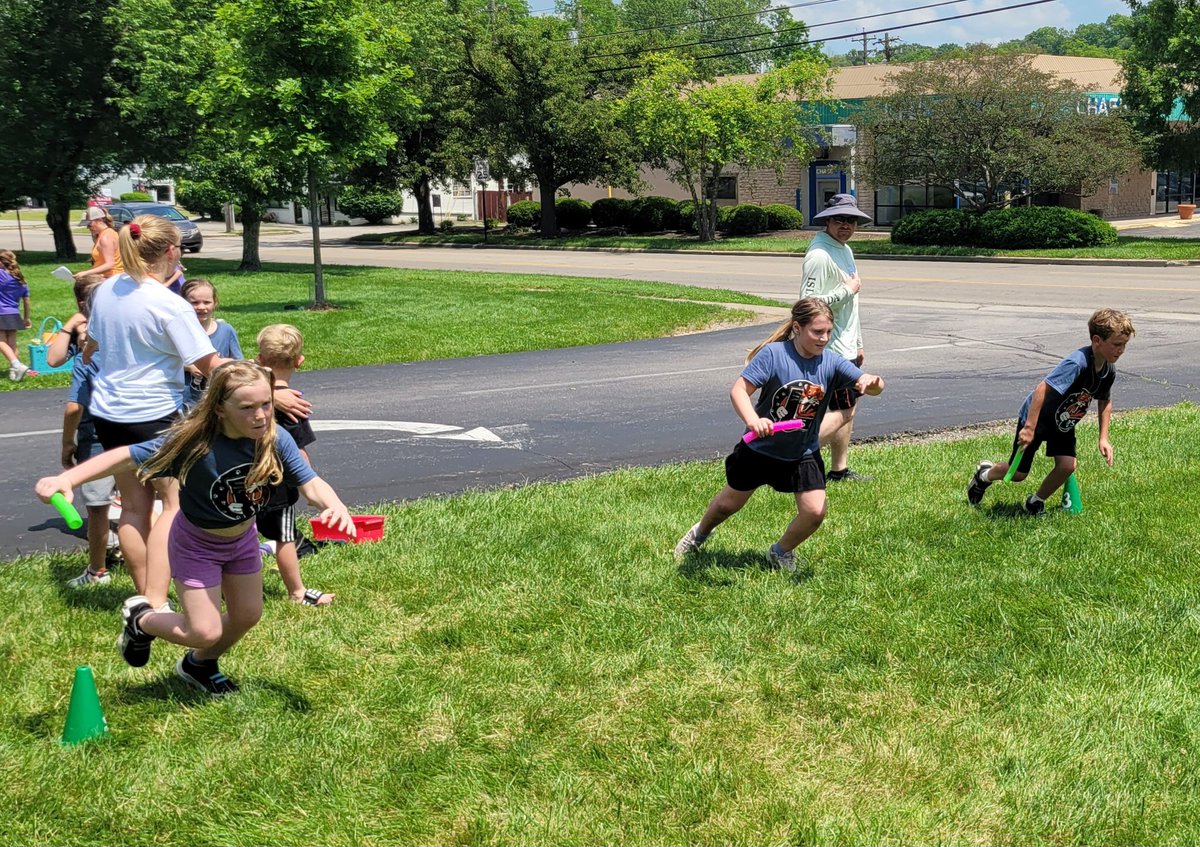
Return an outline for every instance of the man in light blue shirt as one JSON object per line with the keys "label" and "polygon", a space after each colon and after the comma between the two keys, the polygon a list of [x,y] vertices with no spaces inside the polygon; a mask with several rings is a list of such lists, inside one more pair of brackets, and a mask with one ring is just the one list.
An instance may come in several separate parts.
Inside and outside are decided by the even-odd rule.
{"label": "man in light blue shirt", "polygon": [[[859,316],[858,296],[861,286],[853,254],[847,243],[856,231],[858,224],[872,220],[858,208],[855,198],[847,193],[831,197],[826,208],[813,217],[824,224],[826,230],[816,235],[805,253],[799,297],[816,297],[831,307],[834,319],[832,335],[828,348],[860,367],[865,359]],[[869,476],[857,473],[848,466],[848,454],[857,399],[853,389],[835,392],[821,426],[820,443],[830,447],[830,460],[826,477],[828,482],[870,480]]]}

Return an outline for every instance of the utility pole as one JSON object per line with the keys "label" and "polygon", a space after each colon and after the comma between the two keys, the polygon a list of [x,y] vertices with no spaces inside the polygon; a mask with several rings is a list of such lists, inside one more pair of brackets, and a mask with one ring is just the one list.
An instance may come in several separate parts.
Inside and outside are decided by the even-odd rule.
{"label": "utility pole", "polygon": [[885,33],[882,39],[875,39],[874,43],[882,45],[885,64],[890,64],[893,57],[893,48],[901,42],[899,38],[892,39],[889,33]]}
{"label": "utility pole", "polygon": [[867,34],[864,28],[861,38],[862,38],[862,59],[863,57],[862,65],[868,65],[868,57]]}

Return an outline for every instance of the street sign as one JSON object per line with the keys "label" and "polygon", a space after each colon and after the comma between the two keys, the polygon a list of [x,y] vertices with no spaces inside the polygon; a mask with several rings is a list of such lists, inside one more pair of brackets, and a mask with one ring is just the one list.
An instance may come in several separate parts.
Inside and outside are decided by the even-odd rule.
{"label": "street sign", "polygon": [[474,159],[474,176],[476,180],[481,183],[487,183],[490,179],[490,172],[488,159],[484,157],[478,157]]}

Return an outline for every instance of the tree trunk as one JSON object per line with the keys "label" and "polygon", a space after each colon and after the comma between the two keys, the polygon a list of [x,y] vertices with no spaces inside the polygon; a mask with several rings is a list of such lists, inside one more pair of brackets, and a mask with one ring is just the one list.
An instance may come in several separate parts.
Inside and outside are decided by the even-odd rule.
{"label": "tree trunk", "polygon": [[71,229],[70,212],[70,198],[55,197],[48,200],[48,207],[46,217],[46,223],[50,228],[55,242],[55,258],[67,262],[73,262],[79,260]]}
{"label": "tree trunk", "polygon": [[553,169],[549,169],[545,171],[535,171],[538,182],[541,208],[541,236],[549,238],[558,235],[555,201],[556,186]]}
{"label": "tree trunk", "polygon": [[260,271],[262,267],[260,256],[260,242],[261,220],[263,209],[243,203],[243,210],[242,259],[237,270],[246,271]]}
{"label": "tree trunk", "polygon": [[418,233],[425,235],[431,235],[436,234],[436,230],[431,202],[431,187],[428,175],[424,175],[412,184],[411,188],[418,205]]}
{"label": "tree trunk", "polygon": [[308,194],[313,244],[314,276],[314,298],[313,305],[317,307],[324,307],[328,305],[326,301],[320,247],[320,217],[318,207],[318,177],[315,163],[310,162],[308,170]]}

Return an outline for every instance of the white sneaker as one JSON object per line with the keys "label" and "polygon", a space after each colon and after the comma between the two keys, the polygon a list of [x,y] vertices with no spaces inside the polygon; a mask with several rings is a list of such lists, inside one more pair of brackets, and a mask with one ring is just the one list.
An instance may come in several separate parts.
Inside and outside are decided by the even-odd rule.
{"label": "white sneaker", "polygon": [[29,367],[18,361],[10,363],[10,367],[8,376],[11,381],[16,382],[20,382],[29,370]]}
{"label": "white sneaker", "polygon": [[704,542],[697,540],[699,522],[691,527],[677,543],[674,549],[674,554],[676,559],[682,559],[687,555],[697,551]]}
{"label": "white sneaker", "polygon": [[94,585],[107,584],[111,582],[111,576],[107,571],[103,574],[97,574],[92,572],[90,568],[85,568],[84,572],[80,575],[68,581],[66,586],[77,589],[89,587]]}
{"label": "white sneaker", "polygon": [[790,573],[795,573],[797,570],[797,560],[794,551],[790,551],[776,550],[776,546],[772,545],[769,549],[767,555],[770,568],[776,570],[781,570]]}

